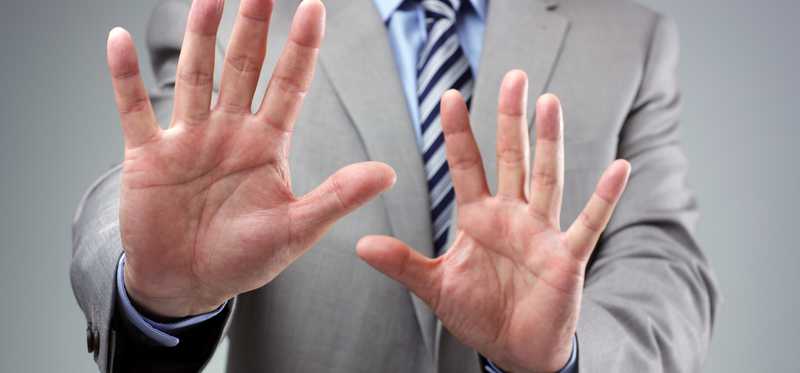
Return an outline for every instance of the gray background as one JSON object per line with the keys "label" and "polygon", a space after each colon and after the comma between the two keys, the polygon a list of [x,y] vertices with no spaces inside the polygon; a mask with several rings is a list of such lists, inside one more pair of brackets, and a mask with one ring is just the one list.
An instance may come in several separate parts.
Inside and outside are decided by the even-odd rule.
{"label": "gray background", "polygon": [[[800,128],[794,120],[798,99],[800,52],[800,4],[795,0],[752,1],[738,0],[642,0],[646,4],[673,17],[681,28],[683,51],[681,73],[685,96],[683,136],[692,163],[692,182],[699,193],[704,213],[699,238],[714,265],[724,296],[706,372],[797,371],[796,343],[800,333],[797,311],[800,301],[795,286],[800,280],[800,255],[792,235],[800,208],[794,196],[800,189],[800,174],[796,165],[800,152],[793,146],[800,138]],[[70,255],[70,219],[81,194],[91,181],[121,157],[121,138],[104,61],[105,34],[114,24],[126,26],[136,38],[144,60],[143,40],[147,16],[156,0],[103,0],[61,1],[26,0],[0,3],[0,213],[0,372],[91,371],[95,368],[85,349],[84,320],[72,296],[68,275]],[[207,371],[221,372],[224,348]]]}

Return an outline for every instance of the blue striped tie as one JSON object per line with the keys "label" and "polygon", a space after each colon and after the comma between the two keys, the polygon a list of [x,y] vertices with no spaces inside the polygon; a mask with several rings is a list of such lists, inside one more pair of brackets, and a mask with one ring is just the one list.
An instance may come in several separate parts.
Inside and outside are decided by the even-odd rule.
{"label": "blue striped tie", "polygon": [[460,0],[424,0],[420,2],[424,9],[428,37],[420,54],[417,66],[417,89],[420,117],[421,148],[428,185],[433,226],[434,255],[439,255],[447,241],[451,214],[454,204],[454,192],[445,155],[444,140],[440,119],[440,98],[447,89],[458,89],[470,105],[474,82],[472,73],[468,60],[461,47],[456,27],[456,17],[460,4]]}

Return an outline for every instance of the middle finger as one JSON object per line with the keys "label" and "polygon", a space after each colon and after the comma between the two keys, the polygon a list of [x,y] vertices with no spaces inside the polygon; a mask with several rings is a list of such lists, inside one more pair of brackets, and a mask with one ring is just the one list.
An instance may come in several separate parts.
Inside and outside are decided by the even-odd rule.
{"label": "middle finger", "polygon": [[501,87],[498,105],[498,118],[497,141],[498,195],[509,198],[527,200],[527,182],[530,159],[529,142],[526,122],[527,78],[524,72],[517,70],[511,70],[504,78]]}
{"label": "middle finger", "polygon": [[220,88],[219,105],[223,110],[231,112],[250,112],[252,101],[266,53],[268,31],[273,5],[273,0],[242,0],[239,10],[228,49],[226,53]]}

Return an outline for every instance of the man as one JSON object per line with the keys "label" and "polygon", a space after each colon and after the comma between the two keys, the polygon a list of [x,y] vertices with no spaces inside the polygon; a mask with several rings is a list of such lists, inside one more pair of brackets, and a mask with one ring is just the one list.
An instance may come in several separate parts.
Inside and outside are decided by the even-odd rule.
{"label": "man", "polygon": [[[677,37],[671,22],[639,6],[621,1],[380,0],[330,1],[325,47],[325,9],[319,0],[304,0],[297,9],[265,0],[241,0],[237,11],[222,11],[222,0],[196,0],[190,5],[169,1],[158,8],[151,23],[149,41],[158,87],[150,100],[145,93],[130,35],[118,28],[109,35],[108,59],[125,139],[125,161],[92,187],[77,212],[71,276],[75,293],[89,323],[88,343],[102,371],[199,371],[224,335],[230,336],[229,371],[366,372],[578,372],[699,371],[708,345],[717,296],[708,267],[692,236],[697,209],[686,183],[687,164],[676,137],[679,98],[675,80]],[[529,112],[528,90],[542,95]],[[265,54],[268,41],[284,51]],[[313,74],[318,53],[321,70]]]}

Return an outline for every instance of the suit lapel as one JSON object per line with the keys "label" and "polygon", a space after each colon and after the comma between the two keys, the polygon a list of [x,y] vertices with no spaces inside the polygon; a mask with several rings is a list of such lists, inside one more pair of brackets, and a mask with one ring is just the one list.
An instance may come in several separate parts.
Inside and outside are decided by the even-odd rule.
{"label": "suit lapel", "polygon": [[[389,38],[380,16],[371,1],[328,2],[327,35],[322,47],[320,62],[322,68],[330,79],[361,137],[370,159],[390,164],[397,173],[397,184],[382,196],[394,235],[427,256],[432,256],[432,238],[427,187],[421,157],[419,153]],[[425,303],[412,294],[412,301],[426,347],[432,352],[435,327],[434,315]]]}

